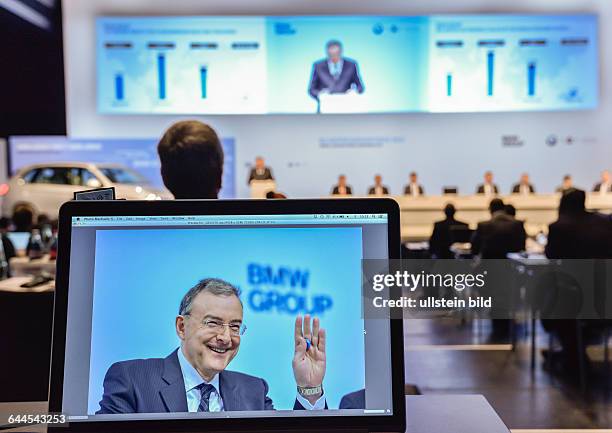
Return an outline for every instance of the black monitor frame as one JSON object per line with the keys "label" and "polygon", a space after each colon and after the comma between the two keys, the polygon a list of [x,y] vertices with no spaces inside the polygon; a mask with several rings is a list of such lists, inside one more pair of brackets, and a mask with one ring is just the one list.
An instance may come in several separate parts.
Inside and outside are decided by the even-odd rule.
{"label": "black monitor frame", "polygon": [[[60,209],[56,287],[55,295],[50,380],[49,413],[61,413],[62,407],[70,263],[72,216],[136,216],[159,215],[261,215],[304,214],[388,214],[388,243],[389,259],[400,259],[400,213],[398,203],[389,198],[366,198],[360,199],[257,200],[186,200],[164,201],[73,201],[65,203]],[[259,432],[304,431],[330,432],[349,431],[374,431],[405,432],[403,321],[398,319],[390,319],[393,415],[384,416],[331,416],[300,418],[275,417],[216,419],[186,419],[119,421],[98,421],[71,423],[68,428],[49,425],[48,432],[100,432],[130,431],[134,433],[211,431],[236,432],[255,431]]]}

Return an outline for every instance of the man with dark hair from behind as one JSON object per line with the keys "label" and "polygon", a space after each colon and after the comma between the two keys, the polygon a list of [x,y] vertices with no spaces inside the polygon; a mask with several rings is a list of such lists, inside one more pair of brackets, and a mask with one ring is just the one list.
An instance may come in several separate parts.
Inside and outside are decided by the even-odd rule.
{"label": "man with dark hair from behind", "polygon": [[164,184],[176,199],[217,199],[222,185],[222,178],[224,154],[218,134],[209,126],[199,121],[191,120],[177,122],[167,129],[158,144],[158,153],[161,164],[161,173]]}
{"label": "man with dark hair from behind", "polygon": [[450,250],[450,245],[454,242],[453,237],[453,230],[461,229],[466,230],[468,229],[468,224],[457,220],[454,217],[456,211],[455,206],[451,203],[449,203],[445,206],[444,211],[446,218],[443,220],[435,222],[432,234],[429,243],[429,251],[433,258],[444,259],[451,259],[455,257]]}
{"label": "man with dark hair from behind", "polygon": [[[523,222],[517,220],[512,216],[507,213],[505,203],[500,199],[497,198],[490,201],[489,209],[491,216],[490,220],[478,223],[477,228],[472,237],[472,254],[476,255],[480,255],[482,259],[506,259],[509,252],[519,252],[525,250],[526,240],[527,236],[524,227]],[[492,331],[491,339],[494,341],[498,339],[506,339],[509,335],[511,321],[500,317],[509,315],[507,311],[501,308],[497,308],[490,312],[499,317],[492,319]]]}
{"label": "man with dark hair from behind", "polygon": [[[585,192],[578,189],[573,189],[562,196],[560,203],[558,220],[549,226],[548,241],[545,252],[547,257],[551,259],[612,259],[612,221],[602,215],[586,211],[585,205]],[[554,367],[559,365],[562,370],[576,376],[582,358],[587,366],[589,359],[585,350],[585,345],[579,345],[579,328],[585,336],[600,337],[604,328],[611,325],[609,320],[587,320],[582,322],[582,326],[578,326],[577,320],[568,319],[564,320],[542,320],[543,327],[548,331],[556,334],[563,350],[559,353],[542,352]]]}

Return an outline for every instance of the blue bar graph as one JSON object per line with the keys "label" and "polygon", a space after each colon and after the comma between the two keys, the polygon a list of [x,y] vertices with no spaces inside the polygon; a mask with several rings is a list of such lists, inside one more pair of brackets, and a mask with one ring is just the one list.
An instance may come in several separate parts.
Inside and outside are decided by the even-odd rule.
{"label": "blue bar graph", "polygon": [[201,66],[200,70],[201,88],[201,96],[204,100],[207,96],[207,66]]}
{"label": "blue bar graph", "polygon": [[166,99],[166,81],[165,55],[159,53],[157,57],[158,75],[158,95],[159,99]]}
{"label": "blue bar graph", "polygon": [[452,74],[448,73],[446,78],[447,96],[452,96]]}
{"label": "blue bar graph", "polygon": [[536,70],[536,66],[535,62],[530,62],[527,67],[528,89],[528,96],[535,96],[535,88]]}
{"label": "blue bar graph", "polygon": [[123,75],[119,73],[115,75],[115,99],[119,101],[123,100],[124,98],[124,84]]}
{"label": "blue bar graph", "polygon": [[493,96],[494,80],[494,52],[490,50],[487,54],[487,96]]}

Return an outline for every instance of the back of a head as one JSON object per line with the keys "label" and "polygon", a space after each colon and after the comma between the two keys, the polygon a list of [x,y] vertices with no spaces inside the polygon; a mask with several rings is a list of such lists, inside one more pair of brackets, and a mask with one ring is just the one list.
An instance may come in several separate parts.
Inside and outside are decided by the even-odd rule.
{"label": "back of a head", "polygon": [[489,210],[491,214],[492,214],[499,211],[504,211],[505,207],[504,203],[501,199],[497,198],[493,199],[492,199],[489,205]]}
{"label": "back of a head", "polygon": [[22,206],[18,206],[15,210],[12,219],[15,226],[15,231],[21,231],[26,232],[32,229],[34,217],[33,213],[29,207]]}
{"label": "back of a head", "polygon": [[198,121],[192,120],[190,121],[181,121],[174,124],[164,133],[158,145],[158,152],[161,164],[161,174],[165,185],[177,199],[216,199],[221,186],[224,154],[220,141],[215,131],[210,126]]}
{"label": "back of a head", "polygon": [[504,208],[505,213],[513,217],[517,216],[516,215],[516,208],[511,204],[506,204]]}
{"label": "back of a head", "polygon": [[455,206],[451,203],[449,203],[445,206],[444,211],[444,212],[447,218],[450,219],[454,217],[456,211]]}
{"label": "back of a head", "polygon": [[586,195],[584,191],[579,189],[573,189],[563,194],[560,201],[559,210],[560,215],[574,214],[578,214],[586,212],[585,201]]}

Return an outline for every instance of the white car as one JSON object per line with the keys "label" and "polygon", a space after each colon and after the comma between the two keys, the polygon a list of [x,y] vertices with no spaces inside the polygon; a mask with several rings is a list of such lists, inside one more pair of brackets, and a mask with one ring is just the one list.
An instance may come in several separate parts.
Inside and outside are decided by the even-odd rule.
{"label": "white car", "polygon": [[58,217],[59,208],[63,203],[73,199],[73,192],[104,187],[114,187],[117,198],[144,200],[172,199],[172,196],[166,191],[161,191],[151,187],[148,181],[138,173],[125,166],[117,164],[69,162],[63,163],[57,163],[35,164],[22,168],[11,178],[7,184],[0,185],[0,195],[2,195],[2,216],[12,216],[16,207],[25,207],[30,208],[34,215],[45,214],[54,219]]}

